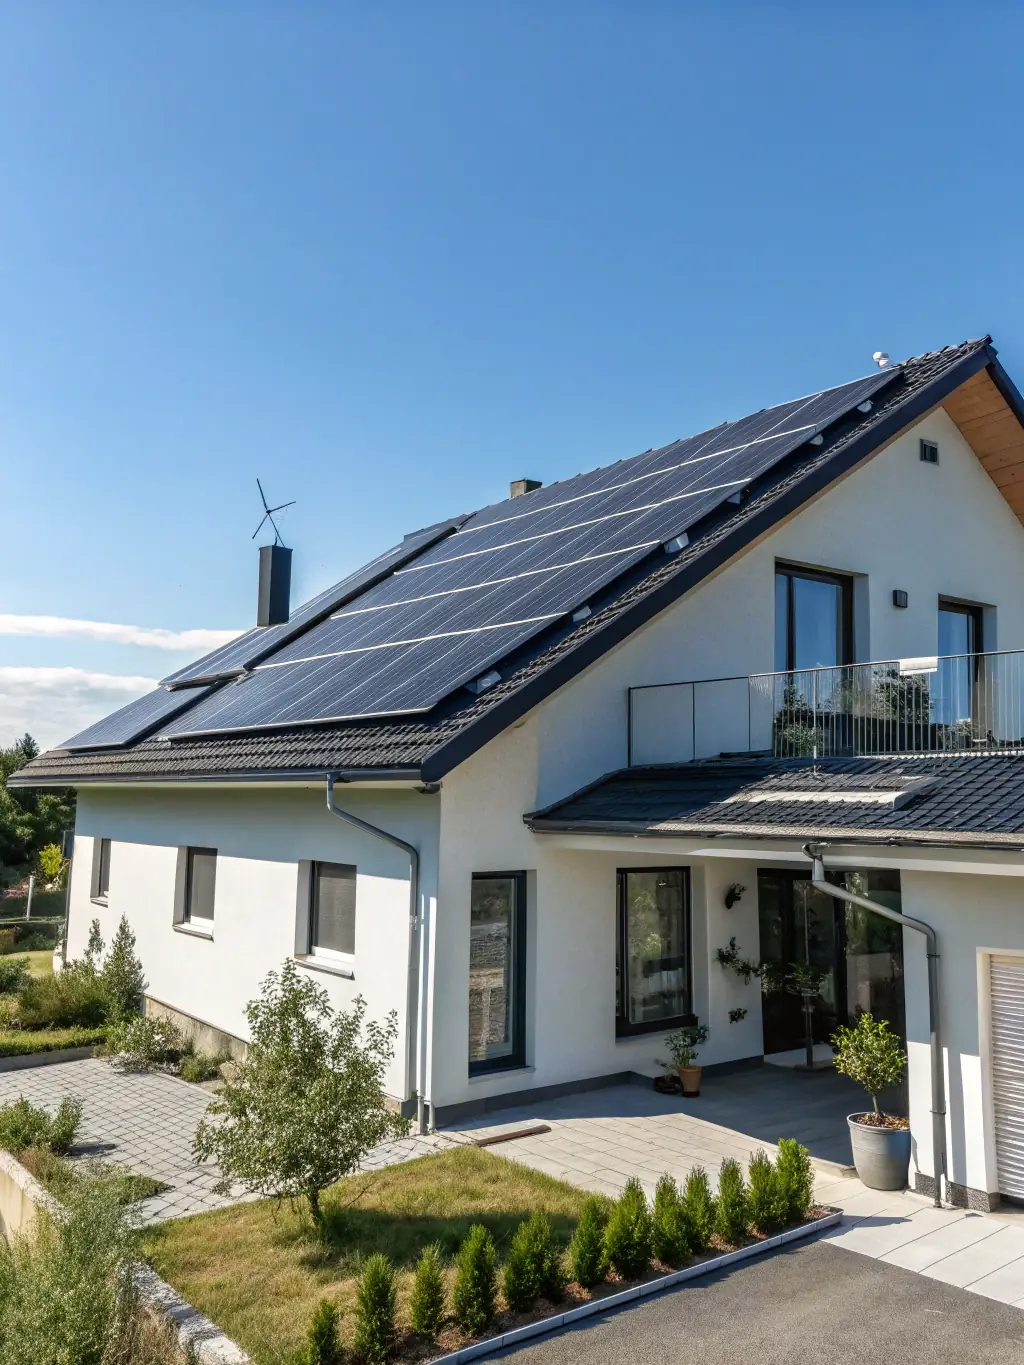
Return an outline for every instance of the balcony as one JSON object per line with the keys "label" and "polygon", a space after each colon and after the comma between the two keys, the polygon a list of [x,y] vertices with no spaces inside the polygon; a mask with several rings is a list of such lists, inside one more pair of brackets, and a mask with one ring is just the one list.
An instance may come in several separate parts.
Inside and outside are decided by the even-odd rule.
{"label": "balcony", "polygon": [[761,754],[779,757],[847,757],[1024,748],[1024,650],[895,660],[805,670],[632,687],[628,695],[628,764],[682,762],[728,754]]}

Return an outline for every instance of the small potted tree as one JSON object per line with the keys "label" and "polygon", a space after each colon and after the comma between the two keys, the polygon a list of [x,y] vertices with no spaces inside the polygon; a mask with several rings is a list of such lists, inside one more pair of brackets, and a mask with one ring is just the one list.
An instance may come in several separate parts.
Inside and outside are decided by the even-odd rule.
{"label": "small potted tree", "polygon": [[708,1038],[708,1029],[706,1025],[695,1024],[686,1026],[668,1034],[665,1039],[665,1045],[672,1059],[671,1063],[659,1062],[664,1067],[677,1071],[683,1096],[699,1097],[702,1069],[696,1062],[697,1050]]}
{"label": "small potted tree", "polygon": [[858,1176],[866,1187],[883,1190],[898,1190],[906,1187],[911,1149],[908,1118],[884,1113],[879,1106],[878,1094],[902,1081],[906,1066],[906,1054],[902,1041],[890,1031],[886,1021],[873,1019],[871,1013],[862,1013],[854,1026],[839,1028],[831,1039],[835,1052],[834,1065],[837,1072],[847,1075],[863,1087],[872,1100],[873,1111],[848,1115],[853,1157]]}

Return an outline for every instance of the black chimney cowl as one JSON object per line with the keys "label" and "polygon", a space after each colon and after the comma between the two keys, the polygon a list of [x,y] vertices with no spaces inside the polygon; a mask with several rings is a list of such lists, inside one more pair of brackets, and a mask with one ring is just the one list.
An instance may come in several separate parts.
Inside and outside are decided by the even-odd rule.
{"label": "black chimney cowl", "polygon": [[263,627],[286,623],[289,619],[290,601],[291,549],[278,544],[259,546],[260,559],[257,627]]}

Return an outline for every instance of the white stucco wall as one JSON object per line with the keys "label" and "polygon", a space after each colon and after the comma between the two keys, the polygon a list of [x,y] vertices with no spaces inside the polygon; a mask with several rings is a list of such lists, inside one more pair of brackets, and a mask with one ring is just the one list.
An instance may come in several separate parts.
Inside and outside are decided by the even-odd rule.
{"label": "white stucco wall", "polygon": [[[938,597],[954,597],[997,609],[985,617],[986,649],[1024,648],[1024,530],[946,413],[940,408],[729,566],[659,616],[541,706],[536,805],[546,805],[626,762],[626,705],[629,686],[746,675],[774,669],[774,567],[776,559],[866,577],[855,584],[855,642],[858,661],[936,654]],[[673,717],[668,713],[658,727],[660,745],[637,756],[644,761],[672,761],[687,756],[684,743],[672,735]],[[734,699],[745,743],[727,734],[721,748],[745,747],[746,687]],[[919,442],[922,437],[938,442],[941,454],[938,467],[920,462]],[[895,587],[909,592],[908,609],[891,605]]]}
{"label": "white stucco wall", "polygon": [[[257,994],[266,973],[294,954],[299,860],[311,859],[353,863],[357,868],[356,941],[354,979],[305,968],[338,1007],[362,994],[370,1017],[382,1020],[392,1008],[398,1012],[401,1034],[388,1078],[389,1093],[403,1097],[408,956],[409,862],[403,852],[344,824],[326,811],[323,787],[308,788],[236,789],[217,788],[137,789],[90,787],[80,790],[70,904],[69,953],[75,957],[84,950],[91,920],[97,917],[108,945],[123,913],[134,930],[151,997],[245,1040],[245,1004]],[[338,787],[337,804],[417,845],[421,855],[421,901],[430,913],[436,896],[438,799],[411,791],[360,791]],[[213,938],[208,940],[173,928],[175,877],[178,846],[212,846],[218,850]],[[112,839],[108,905],[90,901],[93,840]]]}

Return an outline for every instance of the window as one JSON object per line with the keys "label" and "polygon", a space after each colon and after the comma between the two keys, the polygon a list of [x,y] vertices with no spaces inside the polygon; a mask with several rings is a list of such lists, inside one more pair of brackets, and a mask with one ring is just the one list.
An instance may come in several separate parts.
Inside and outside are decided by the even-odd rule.
{"label": "window", "polygon": [[473,874],[471,897],[469,994],[469,1067],[470,1075],[525,1065],[525,951],[526,883],[525,872]]}
{"label": "window", "polygon": [[310,882],[310,904],[309,955],[351,962],[355,955],[356,866],[316,861],[312,866]]}
{"label": "window", "polygon": [[689,868],[659,868],[620,870],[618,874],[617,1031],[618,1036],[670,1029],[693,1021],[690,958],[690,903]]}
{"label": "window", "polygon": [[187,851],[183,921],[213,927],[217,850],[207,848],[189,848]]}
{"label": "window", "polygon": [[936,443],[922,439],[920,442],[920,461],[936,465],[939,463],[939,448]]}
{"label": "window", "polygon": [[844,665],[852,662],[852,582],[850,578],[807,569],[777,566],[775,580],[775,669],[779,672]]}
{"label": "window", "polygon": [[932,714],[935,722],[945,725],[957,725],[972,720],[975,714],[980,660],[976,656],[983,651],[983,612],[979,606],[940,600],[938,614],[938,653],[940,657],[937,674],[932,685]]}
{"label": "window", "polygon": [[103,838],[95,841],[92,881],[91,899],[106,903],[108,898],[110,863],[111,840]]}
{"label": "window", "polygon": [[982,630],[983,614],[981,608],[973,605],[940,600],[938,616],[938,652],[940,656],[981,653],[983,649]]}

